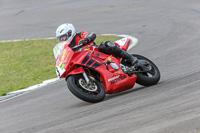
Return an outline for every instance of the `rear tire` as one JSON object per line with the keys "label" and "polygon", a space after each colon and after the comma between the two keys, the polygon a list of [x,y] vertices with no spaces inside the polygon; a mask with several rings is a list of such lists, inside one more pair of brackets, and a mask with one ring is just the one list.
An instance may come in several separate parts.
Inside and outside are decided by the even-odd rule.
{"label": "rear tire", "polygon": [[160,79],[160,72],[157,66],[149,59],[145,57],[140,55],[132,54],[134,56],[138,58],[138,60],[144,60],[149,62],[151,67],[152,67],[151,71],[147,72],[136,73],[137,77],[136,83],[137,83],[144,86],[149,86],[154,85],[158,83]]}
{"label": "rear tire", "polygon": [[105,90],[103,86],[102,86],[100,82],[95,79],[94,78],[93,86],[94,86],[96,91],[92,90],[91,91],[83,86],[82,82],[86,82],[85,81],[82,75],[83,74],[78,74],[80,75],[72,75],[68,77],[67,82],[68,89],[77,97],[82,100],[87,102],[94,103],[99,102],[103,100],[105,96]]}

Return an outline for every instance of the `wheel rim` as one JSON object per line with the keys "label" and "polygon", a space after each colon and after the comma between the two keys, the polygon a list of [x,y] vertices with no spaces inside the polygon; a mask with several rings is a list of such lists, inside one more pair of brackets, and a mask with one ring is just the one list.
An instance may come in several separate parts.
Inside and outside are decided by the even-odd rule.
{"label": "wheel rim", "polygon": [[[148,72],[144,72],[141,74],[147,77],[154,77],[156,74],[156,70],[153,65],[149,62],[147,60],[148,64],[144,65],[143,64],[143,68],[142,66],[140,70],[143,71],[144,70]],[[146,61],[145,59],[144,61]]]}
{"label": "wheel rim", "polygon": [[[88,90],[88,86],[86,82],[82,76],[77,76],[74,80],[75,83],[78,88],[83,92],[90,95],[98,95],[102,93],[100,92],[102,92],[100,88],[95,82],[96,81],[91,81],[93,82],[89,85],[89,89]],[[90,80],[92,77],[89,76]]]}
{"label": "wheel rim", "polygon": [[80,78],[79,81],[79,85],[84,89],[90,92],[94,92],[97,91],[98,88],[96,84],[95,83],[91,83],[88,85],[84,79]]}

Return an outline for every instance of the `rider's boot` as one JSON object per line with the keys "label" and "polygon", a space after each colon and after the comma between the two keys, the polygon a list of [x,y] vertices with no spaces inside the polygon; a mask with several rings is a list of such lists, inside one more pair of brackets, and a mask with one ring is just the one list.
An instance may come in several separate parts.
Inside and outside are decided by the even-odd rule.
{"label": "rider's boot", "polygon": [[128,62],[129,63],[134,66],[138,64],[138,59],[135,57],[131,55],[114,44],[113,42],[108,41],[106,42],[102,42],[100,46],[100,50],[105,53],[114,55],[114,56],[126,59]]}
{"label": "rider's boot", "polygon": [[139,60],[135,57],[131,55],[125,51],[119,48],[121,50],[120,57],[126,59],[130,64],[134,66],[137,65],[138,61]]}

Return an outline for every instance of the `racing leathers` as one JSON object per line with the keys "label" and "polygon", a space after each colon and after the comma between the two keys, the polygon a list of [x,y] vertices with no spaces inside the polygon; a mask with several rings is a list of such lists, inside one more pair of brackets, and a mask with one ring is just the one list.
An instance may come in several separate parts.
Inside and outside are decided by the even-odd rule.
{"label": "racing leathers", "polygon": [[96,34],[94,33],[89,33],[85,31],[83,31],[76,34],[76,35],[71,42],[69,46],[70,47],[74,47],[74,46],[79,44],[80,42],[84,45],[91,44],[96,38]]}

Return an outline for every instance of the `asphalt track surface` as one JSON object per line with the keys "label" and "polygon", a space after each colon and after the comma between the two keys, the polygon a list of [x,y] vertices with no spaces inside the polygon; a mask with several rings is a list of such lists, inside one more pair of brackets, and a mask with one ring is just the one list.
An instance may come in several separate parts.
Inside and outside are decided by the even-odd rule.
{"label": "asphalt track surface", "polygon": [[112,0],[43,0],[0,0],[0,40],[32,38],[50,37],[55,35],[55,30],[60,23],[72,22],[78,31],[85,30],[99,34],[105,33],[128,34],[133,36],[139,39],[139,43],[132,49],[129,52],[143,55],[148,57],[156,63],[160,69],[162,76],[159,84],[149,87],[144,87],[137,85],[131,90],[119,94],[111,95],[107,95],[104,101],[96,104],[92,104],[81,101],[71,94],[67,88],[64,80],[7,101],[0,103],[0,133],[7,133],[95,133],[130,133],[200,133],[200,45],[200,0],[120,0],[116,1]]}

